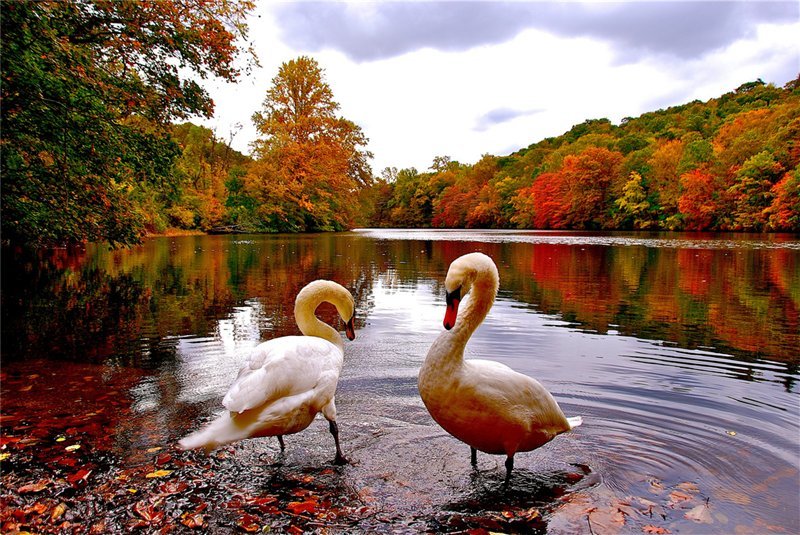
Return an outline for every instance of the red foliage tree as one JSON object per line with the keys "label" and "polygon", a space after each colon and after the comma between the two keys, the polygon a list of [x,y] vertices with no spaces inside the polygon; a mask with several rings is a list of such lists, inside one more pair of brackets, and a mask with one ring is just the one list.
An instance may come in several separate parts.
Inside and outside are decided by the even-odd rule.
{"label": "red foliage tree", "polygon": [[696,169],[683,174],[680,179],[682,190],[678,203],[679,212],[683,214],[685,223],[684,225],[687,230],[703,230],[712,228],[719,210],[719,201],[714,176],[706,170]]}

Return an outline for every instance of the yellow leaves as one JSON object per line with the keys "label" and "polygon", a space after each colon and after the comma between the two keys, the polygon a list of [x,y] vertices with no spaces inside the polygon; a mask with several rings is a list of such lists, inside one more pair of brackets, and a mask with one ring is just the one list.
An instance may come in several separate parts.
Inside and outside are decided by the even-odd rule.
{"label": "yellow leaves", "polygon": [[51,514],[51,520],[56,520],[60,518],[66,512],[67,506],[63,501],[54,508]]}
{"label": "yellow leaves", "polygon": [[4,461],[10,458],[12,454],[5,452],[4,453],[0,453],[0,461]]}
{"label": "yellow leaves", "polygon": [[81,448],[81,445],[79,444],[75,444],[65,447],[65,450],[69,452],[77,451],[77,450]]}
{"label": "yellow leaves", "polygon": [[162,469],[146,474],[146,476],[145,477],[149,479],[154,478],[158,478],[165,477],[172,473],[173,471],[171,470],[167,470]]}

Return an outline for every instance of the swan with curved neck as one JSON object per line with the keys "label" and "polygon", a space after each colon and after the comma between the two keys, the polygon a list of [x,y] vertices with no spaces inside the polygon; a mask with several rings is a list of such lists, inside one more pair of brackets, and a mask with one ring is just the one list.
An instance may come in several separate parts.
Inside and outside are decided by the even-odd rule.
{"label": "swan with curved neck", "polygon": [[288,336],[273,339],[256,346],[243,364],[237,378],[230,387],[222,402],[228,412],[222,414],[202,429],[182,439],[178,445],[183,449],[203,448],[210,451],[222,445],[249,438],[277,435],[282,452],[284,447],[283,435],[295,433],[307,428],[320,411],[327,420],[336,446],[335,464],[343,464],[347,462],[340,449],[334,397],[343,361],[343,343],[339,333],[316,317],[315,310],[323,301],[333,304],[346,324],[345,331],[348,339],[354,340],[354,301],[351,294],[342,286],[332,281],[318,280],[310,283],[299,292],[295,302],[295,320],[303,336]]}
{"label": "swan with curved neck", "polygon": [[[510,478],[516,452],[535,450],[560,434],[581,424],[581,417],[566,418],[552,395],[537,381],[498,362],[464,358],[465,345],[488,314],[494,302],[499,285],[498,271],[492,259],[481,253],[471,253],[460,257],[451,263],[445,281],[447,307],[444,320],[445,331],[432,344],[419,374],[418,385],[423,402],[435,421],[456,438],[470,446],[472,464],[477,465],[477,449],[488,454],[506,454],[506,484]],[[464,302],[460,314],[458,308],[465,296]]]}

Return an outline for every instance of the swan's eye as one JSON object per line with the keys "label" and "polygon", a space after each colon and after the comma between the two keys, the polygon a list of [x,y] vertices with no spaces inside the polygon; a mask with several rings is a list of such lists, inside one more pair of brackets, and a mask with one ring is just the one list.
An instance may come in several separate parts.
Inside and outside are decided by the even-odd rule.
{"label": "swan's eye", "polygon": [[452,292],[446,292],[446,304],[449,306],[453,304],[453,301],[461,301],[461,288],[460,286]]}

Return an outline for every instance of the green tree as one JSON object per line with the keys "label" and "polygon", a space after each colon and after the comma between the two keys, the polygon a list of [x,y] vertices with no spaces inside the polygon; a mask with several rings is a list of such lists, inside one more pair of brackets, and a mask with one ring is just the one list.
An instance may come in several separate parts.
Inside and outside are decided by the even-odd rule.
{"label": "green tree", "polygon": [[136,243],[153,220],[148,214],[153,193],[168,187],[173,161],[179,150],[168,134],[169,121],[194,114],[211,115],[214,103],[190,73],[234,81],[239,73],[233,64],[238,51],[233,41],[245,35],[244,17],[253,4],[237,0],[166,2],[150,0],[43,0],[35,2],[4,2],[2,8],[2,163],[2,220],[4,241],[38,244],[106,240],[113,245]]}
{"label": "green tree", "polygon": [[773,186],[783,177],[783,168],[768,151],[763,151],[748,159],[735,174],[735,183],[727,189],[727,193],[732,202],[732,208],[730,213],[731,227],[735,230],[751,230],[760,231],[766,228],[768,217],[767,209],[772,203],[774,197]]}
{"label": "green tree", "polygon": [[324,80],[323,71],[314,59],[303,56],[283,64],[268,91],[261,110],[253,115],[253,120],[262,137],[253,144],[258,161],[247,178],[248,191],[259,203],[258,211],[265,226],[273,230],[288,231],[341,230],[351,227],[359,204],[352,202],[353,196],[372,182],[368,161],[372,155],[362,148],[369,141],[355,123],[337,115],[339,105],[334,100],[331,88]]}

